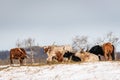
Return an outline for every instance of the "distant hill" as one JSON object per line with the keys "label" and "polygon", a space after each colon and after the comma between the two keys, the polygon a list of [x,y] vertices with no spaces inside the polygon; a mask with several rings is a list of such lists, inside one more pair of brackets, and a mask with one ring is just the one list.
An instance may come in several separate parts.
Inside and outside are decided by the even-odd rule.
{"label": "distant hill", "polygon": [[5,50],[7,51],[0,51],[0,60],[4,60],[9,58],[9,51]]}

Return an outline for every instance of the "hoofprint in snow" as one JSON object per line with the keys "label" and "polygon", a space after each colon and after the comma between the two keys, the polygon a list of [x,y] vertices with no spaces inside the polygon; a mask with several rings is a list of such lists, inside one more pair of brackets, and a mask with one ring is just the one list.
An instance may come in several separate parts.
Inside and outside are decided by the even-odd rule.
{"label": "hoofprint in snow", "polygon": [[[120,62],[118,61],[110,61],[112,62],[108,61],[104,62],[100,61],[102,62],[91,62],[83,63],[67,64],[57,64],[53,65],[39,66],[25,66],[13,67],[9,67],[1,70],[0,73],[0,80],[120,80]],[[0,68],[3,68],[1,65]]]}

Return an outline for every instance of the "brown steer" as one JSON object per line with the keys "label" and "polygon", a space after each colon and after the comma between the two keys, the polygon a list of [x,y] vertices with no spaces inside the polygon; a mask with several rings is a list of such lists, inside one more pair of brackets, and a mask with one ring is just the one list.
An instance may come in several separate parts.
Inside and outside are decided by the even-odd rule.
{"label": "brown steer", "polygon": [[13,64],[13,59],[18,59],[20,63],[20,65],[23,65],[23,61],[26,57],[27,59],[27,56],[25,50],[22,48],[14,48],[10,50],[10,63]]}
{"label": "brown steer", "polygon": [[106,60],[114,60],[115,59],[114,52],[114,45],[113,47],[112,43],[107,42],[109,43],[104,43],[102,47],[104,52],[104,56]]}

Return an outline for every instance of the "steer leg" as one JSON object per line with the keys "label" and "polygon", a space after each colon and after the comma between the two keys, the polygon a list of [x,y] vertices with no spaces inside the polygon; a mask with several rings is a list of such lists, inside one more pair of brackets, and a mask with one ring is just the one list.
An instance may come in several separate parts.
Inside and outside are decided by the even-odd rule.
{"label": "steer leg", "polygon": [[13,58],[14,60],[13,56],[14,57],[10,52],[10,64],[13,64]]}
{"label": "steer leg", "polygon": [[19,59],[20,63],[20,66],[23,65],[23,59]]}
{"label": "steer leg", "polygon": [[105,60],[108,60],[108,55],[106,53],[104,54]]}
{"label": "steer leg", "polygon": [[10,60],[10,64],[13,64],[13,60],[11,58]]}
{"label": "steer leg", "polygon": [[101,57],[100,53],[99,55],[98,53],[98,57],[100,61],[102,60]]}
{"label": "steer leg", "polygon": [[13,61],[13,59],[10,59],[10,66],[14,66]]}
{"label": "steer leg", "polygon": [[109,60],[112,60],[112,57],[110,53],[109,53],[108,57],[109,55]]}

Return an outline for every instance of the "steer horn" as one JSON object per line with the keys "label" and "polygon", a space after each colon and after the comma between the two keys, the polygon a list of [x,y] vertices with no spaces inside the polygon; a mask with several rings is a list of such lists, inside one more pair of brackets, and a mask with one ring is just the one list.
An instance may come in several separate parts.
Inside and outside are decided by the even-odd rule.
{"label": "steer horn", "polygon": [[26,57],[26,58],[30,58],[27,54]]}

